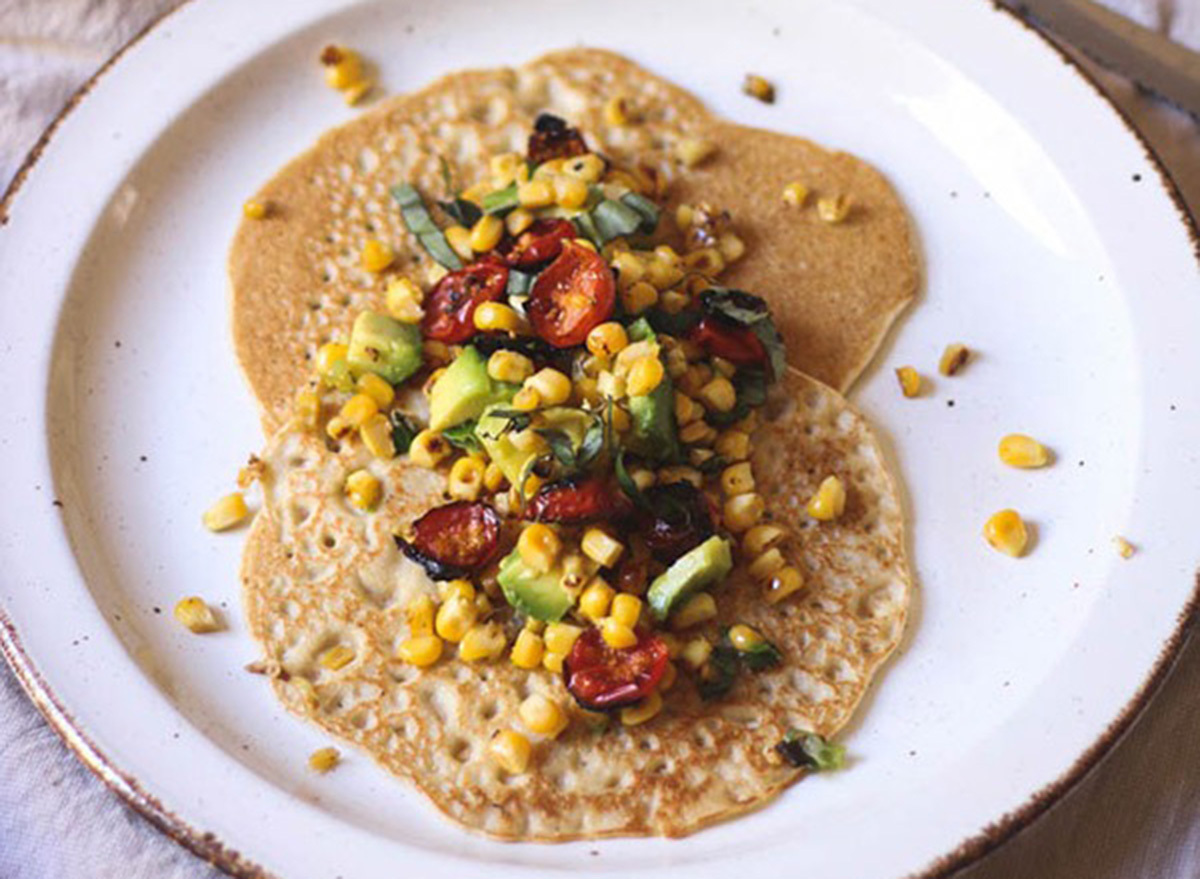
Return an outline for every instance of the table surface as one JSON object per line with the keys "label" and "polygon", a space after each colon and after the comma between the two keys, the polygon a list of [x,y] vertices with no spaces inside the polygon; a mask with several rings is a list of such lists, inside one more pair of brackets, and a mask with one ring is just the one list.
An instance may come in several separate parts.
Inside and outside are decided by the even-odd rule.
{"label": "table surface", "polygon": [[[1066,879],[1114,879],[1135,876],[1187,879],[1200,875],[1200,737],[1194,732],[1200,722],[1200,644],[1194,639],[1184,650],[1177,667],[1149,708],[1103,763],[1049,813],[996,852],[963,873],[963,879]],[[112,794],[75,759],[24,696],[11,672],[0,662],[0,879],[79,879],[110,876],[131,879],[215,879],[220,873],[166,838]],[[178,0],[0,0],[0,189],[6,187],[24,155],[75,89],[124,43]],[[1086,64],[1108,94],[1145,135],[1176,180],[1194,213],[1200,216],[1200,127],[1189,117],[1154,102],[1124,80]],[[1109,5],[1200,50],[1200,2],[1192,0],[1104,0]]]}

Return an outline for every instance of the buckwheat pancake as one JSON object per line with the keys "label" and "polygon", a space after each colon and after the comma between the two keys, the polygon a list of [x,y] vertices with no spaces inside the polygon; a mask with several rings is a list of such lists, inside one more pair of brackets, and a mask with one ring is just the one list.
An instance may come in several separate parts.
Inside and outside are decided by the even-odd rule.
{"label": "buckwheat pancake", "polygon": [[[520,703],[535,691],[569,704],[560,675],[517,668],[506,660],[473,664],[446,658],[423,670],[397,661],[395,647],[409,635],[404,609],[419,594],[438,595],[434,583],[396,547],[391,534],[443,499],[441,474],[415,466],[407,458],[373,459],[356,443],[333,452],[316,433],[283,429],[265,450],[264,507],[250,535],[242,571],[247,617],[273,676],[275,690],[287,708],[367,752],[389,771],[417,785],[446,815],[465,826],[498,838],[551,841],[619,835],[681,835],[765,804],[803,773],[785,764],[774,747],[789,729],[805,729],[830,738],[848,722],[875,674],[901,638],[912,592],[905,551],[900,500],[868,424],[834,390],[790,369],[767,401],[751,458],[770,516],[794,529],[788,550],[805,572],[806,590],[779,604],[767,604],[740,564],[715,592],[720,617],[697,630],[714,637],[719,626],[738,621],[752,625],[781,650],[784,662],[773,669],[740,676],[728,696],[703,702],[688,675],[680,674],[657,717],[637,727],[611,723],[601,733],[579,716],[557,740],[537,743],[527,773],[507,774],[486,756],[491,735],[510,725]],[[828,474],[837,474],[849,494],[842,516],[820,524],[804,516],[803,504]],[[346,475],[365,467],[383,482],[383,502],[372,515],[357,511],[343,498]],[[352,649],[354,660],[334,672],[317,660],[338,644]]]}
{"label": "buckwheat pancake", "polygon": [[[588,48],[554,52],[521,67],[452,73],[414,94],[395,97],[321,137],[314,147],[288,164],[254,196],[270,208],[266,219],[242,222],[229,257],[236,352],[260,405],[268,433],[284,423],[292,397],[307,375],[308,362],[322,342],[346,336],[356,313],[381,306],[388,276],[426,271],[431,261],[404,225],[387,189],[404,181],[431,195],[447,195],[446,174],[460,187],[484,176],[488,154],[522,150],[536,115],[554,113],[580,128],[591,147],[615,160],[649,166],[669,181],[669,207],[702,200],[731,213],[748,246],[748,257],[729,269],[729,283],[758,292],[771,304],[794,366],[844,392],[869,362],[896,316],[914,296],[919,281],[914,239],[904,207],[884,177],[864,161],[799,138],[735,125],[713,117],[695,97],[616,54]],[[853,207],[845,222],[833,225],[781,202],[781,189],[794,180],[804,181],[814,195],[848,196]],[[388,275],[371,274],[359,267],[360,251],[370,237],[391,243],[398,256]],[[717,151],[696,168],[681,169],[674,150],[684,138],[716,143]],[[630,124],[612,125],[605,120],[604,104],[615,95],[625,95],[631,108]]]}

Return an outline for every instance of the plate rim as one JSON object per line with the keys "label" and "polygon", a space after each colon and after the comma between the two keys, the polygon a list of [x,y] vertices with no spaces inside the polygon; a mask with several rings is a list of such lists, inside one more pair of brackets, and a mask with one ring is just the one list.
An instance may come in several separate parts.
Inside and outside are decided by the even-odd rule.
{"label": "plate rim", "polygon": [[[236,879],[274,879],[275,875],[221,840],[215,833],[194,827],[158,798],[148,793],[134,776],[122,769],[94,742],[59,699],[23,646],[15,624],[0,604],[0,653],[28,698],[71,753],[113,793],[175,843]],[[945,879],[980,861],[1032,825],[1102,763],[1143,714],[1173,670],[1200,622],[1200,573],[1196,571],[1190,596],[1176,617],[1176,624],[1136,692],[1102,731],[1062,774],[1039,787],[1022,805],[1003,814],[918,871],[910,873],[903,879]],[[1025,16],[996,0],[983,0],[995,13],[1002,13],[1053,54],[1096,95],[1139,146],[1177,214],[1192,247],[1192,255],[1200,267],[1200,221],[1185,200],[1174,176],[1144,134],[1078,59],[1035,26]],[[25,155],[0,198],[0,229],[9,224],[13,202],[60,127],[110,70],[172,15],[195,4],[195,0],[183,0],[151,19],[75,90]]]}

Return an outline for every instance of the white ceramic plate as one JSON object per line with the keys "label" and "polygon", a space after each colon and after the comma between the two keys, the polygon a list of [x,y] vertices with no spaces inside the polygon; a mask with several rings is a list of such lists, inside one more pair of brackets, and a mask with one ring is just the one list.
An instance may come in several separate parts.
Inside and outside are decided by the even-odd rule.
{"label": "white ceramic plate", "polygon": [[[883,877],[950,871],[1011,834],[1094,763],[1141,706],[1173,656],[1190,615],[1197,558],[1193,526],[1200,475],[1198,274],[1191,226],[1146,150],[1077,71],[1015,20],[982,2],[690,2],[575,4],[537,0],[515,4],[202,0],[169,17],[122,59],[66,118],[13,198],[0,243],[0,479],[0,586],[5,652],[52,721],[93,768],[173,834],[235,872],[300,877],[412,875],[538,875],[555,871],[671,876],[777,875],[786,865],[816,876]],[[197,520],[262,438],[228,338],[223,259],[244,197],[292,155],[351,113],[322,85],[314,58],[331,39],[355,46],[379,62],[387,91],[405,91],[453,68],[520,62],[546,49],[582,43],[618,49],[703,96],[716,110],[740,121],[805,134],[864,156],[886,171],[913,210],[926,262],[927,288],[852,396],[880,427],[907,488],[918,593],[910,637],[845,739],[854,758],[848,771],[806,780],[765,810],[682,841],[628,840],[549,846],[495,844],[447,825],[419,797],[357,755],[327,778],[310,775],[304,760],[324,737],[280,710],[262,680],[241,671],[255,653],[240,616],[236,574],[241,537],[208,535]],[[891,368],[909,362],[931,375],[943,345],[961,339],[979,352],[967,371],[917,401],[899,397]],[[978,533],[989,513],[1011,504],[1037,524],[1031,556],[1016,562],[987,549]],[[1057,451],[1055,467],[1030,473],[1000,467],[996,439],[1015,429],[1039,435]],[[196,639],[169,619],[174,600],[196,592],[225,607],[229,633]],[[770,108],[744,98],[738,84],[749,69],[777,82],[781,100]],[[1133,560],[1119,559],[1110,540],[1120,532],[1140,547]]]}

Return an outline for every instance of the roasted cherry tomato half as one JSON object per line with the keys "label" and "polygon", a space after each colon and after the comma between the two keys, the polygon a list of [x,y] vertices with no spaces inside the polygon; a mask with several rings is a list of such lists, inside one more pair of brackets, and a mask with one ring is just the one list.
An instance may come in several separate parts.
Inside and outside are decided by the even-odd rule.
{"label": "roasted cherry tomato half", "polygon": [[592,329],[610,318],[614,309],[616,294],[614,275],[607,263],[599,254],[573,241],[562,243],[561,253],[538,277],[534,284],[526,309],[535,333],[555,347],[564,348],[583,344]]}
{"label": "roasted cherry tomato half", "polygon": [[492,507],[484,503],[460,501],[435,508],[427,512],[414,523],[411,543],[397,534],[394,540],[405,554],[423,566],[434,580],[447,580],[461,578],[480,568],[494,557],[499,546],[501,523],[500,517]]}
{"label": "roasted cherry tomato half", "polygon": [[698,344],[708,354],[721,357],[738,366],[756,366],[766,363],[767,354],[765,347],[753,330],[743,326],[736,326],[711,316],[706,316],[699,321],[689,335],[690,340]]}
{"label": "roasted cherry tomato half", "polygon": [[668,663],[668,648],[662,639],[646,631],[638,630],[638,642],[632,647],[616,649],[605,643],[598,627],[590,627],[577,638],[563,665],[564,684],[580,705],[589,710],[608,710],[631,704],[649,696],[662,678]]}
{"label": "roasted cherry tomato half", "polygon": [[509,269],[501,260],[493,256],[488,256],[463,268],[446,274],[435,286],[426,299],[424,316],[421,323],[422,333],[426,338],[448,344],[457,344],[469,340],[476,332],[473,320],[475,310],[480,303],[500,300],[506,292]]}
{"label": "roasted cherry tomato half", "polygon": [[525,514],[526,518],[547,522],[577,524],[616,518],[628,513],[631,503],[617,485],[599,477],[589,476],[564,480],[543,486],[528,505]]}
{"label": "roasted cherry tomato half", "polygon": [[555,158],[566,158],[588,153],[586,143],[578,129],[567,125],[563,119],[548,113],[542,113],[536,118],[533,132],[528,139],[527,154],[529,159],[535,166]]}
{"label": "roasted cherry tomato half", "polygon": [[677,482],[651,488],[645,493],[649,508],[640,509],[636,527],[654,558],[667,565],[715,534],[715,524],[712,506],[705,495],[688,482]]}
{"label": "roasted cherry tomato half", "polygon": [[507,239],[497,250],[510,266],[521,268],[533,266],[547,262],[558,257],[562,249],[563,242],[578,237],[578,233],[573,223],[568,220],[559,218],[536,220],[525,232],[514,238]]}

